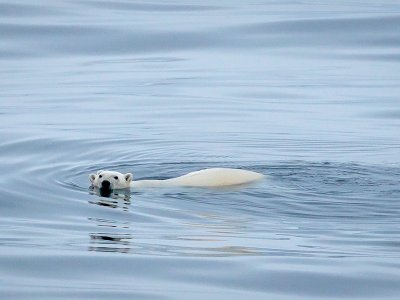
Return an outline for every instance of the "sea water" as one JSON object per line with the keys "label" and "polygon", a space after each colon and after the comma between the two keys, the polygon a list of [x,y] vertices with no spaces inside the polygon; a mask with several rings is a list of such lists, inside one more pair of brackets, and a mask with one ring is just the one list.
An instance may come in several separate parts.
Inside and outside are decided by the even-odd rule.
{"label": "sea water", "polygon": [[[123,0],[29,1],[1,0],[0,9],[0,299],[371,299],[398,299],[400,292],[400,130],[400,2],[394,1],[134,1]],[[230,189],[206,189],[184,188],[132,190],[105,198],[90,189],[88,175],[100,169],[132,172],[135,179],[170,178],[208,167],[228,167],[248,169],[266,174],[266,179],[255,185]]]}

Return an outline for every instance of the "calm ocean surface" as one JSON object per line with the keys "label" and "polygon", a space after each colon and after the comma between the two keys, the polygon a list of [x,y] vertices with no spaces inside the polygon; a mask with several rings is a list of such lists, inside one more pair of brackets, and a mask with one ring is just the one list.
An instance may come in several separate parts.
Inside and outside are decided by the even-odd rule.
{"label": "calm ocean surface", "polygon": [[[158,1],[98,0],[38,1],[0,0],[0,299],[320,299],[399,299],[400,291],[400,1]],[[202,168],[219,166],[243,168],[265,173],[268,177],[259,184],[239,189],[206,189],[184,188],[134,190],[111,198],[100,197],[89,189],[88,174],[99,169],[109,169],[133,173],[135,178],[169,178]]]}

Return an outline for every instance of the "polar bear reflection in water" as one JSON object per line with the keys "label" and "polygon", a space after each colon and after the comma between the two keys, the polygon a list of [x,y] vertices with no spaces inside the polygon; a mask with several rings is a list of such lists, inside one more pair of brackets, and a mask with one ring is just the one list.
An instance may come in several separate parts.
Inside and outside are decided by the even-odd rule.
{"label": "polar bear reflection in water", "polygon": [[247,170],[227,168],[211,168],[193,172],[174,178],[162,180],[133,180],[133,175],[130,173],[123,174],[119,172],[101,170],[94,174],[90,174],[89,178],[93,187],[99,190],[100,195],[107,197],[113,196],[113,190],[127,190],[131,188],[160,187],[193,187],[212,188],[236,186],[249,184],[260,180],[265,176],[262,174]]}

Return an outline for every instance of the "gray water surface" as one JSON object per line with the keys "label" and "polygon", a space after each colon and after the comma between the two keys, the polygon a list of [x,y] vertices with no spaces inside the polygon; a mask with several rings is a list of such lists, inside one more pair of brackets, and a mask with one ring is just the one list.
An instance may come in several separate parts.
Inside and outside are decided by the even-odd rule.
{"label": "gray water surface", "polygon": [[[400,292],[400,189],[399,184],[400,172],[400,3],[395,1],[145,1],[0,1],[0,299],[377,299],[398,299]],[[135,179],[170,178],[207,167],[231,167],[248,169],[266,174],[266,179],[255,185],[231,189],[206,189],[184,188],[132,190],[109,198],[101,197],[89,188],[88,174],[103,168],[133,173]]]}

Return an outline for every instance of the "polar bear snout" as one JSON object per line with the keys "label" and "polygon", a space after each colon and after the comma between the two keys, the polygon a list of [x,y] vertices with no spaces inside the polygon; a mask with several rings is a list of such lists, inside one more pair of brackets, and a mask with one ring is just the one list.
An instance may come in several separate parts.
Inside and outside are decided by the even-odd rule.
{"label": "polar bear snout", "polygon": [[101,188],[106,189],[111,189],[111,185],[110,181],[106,180],[105,180],[101,182]]}

